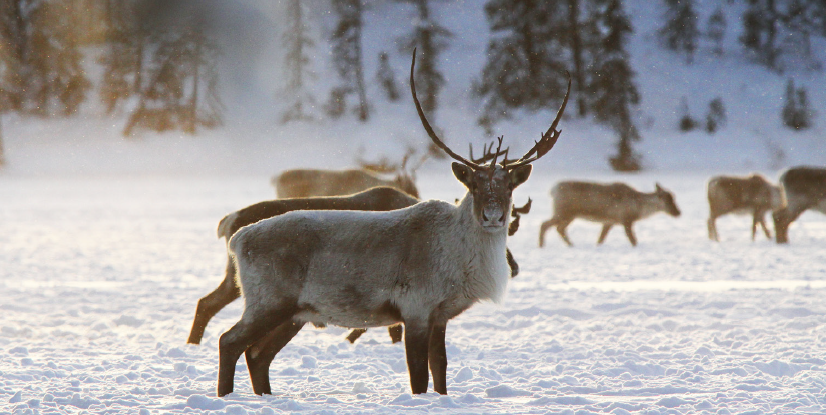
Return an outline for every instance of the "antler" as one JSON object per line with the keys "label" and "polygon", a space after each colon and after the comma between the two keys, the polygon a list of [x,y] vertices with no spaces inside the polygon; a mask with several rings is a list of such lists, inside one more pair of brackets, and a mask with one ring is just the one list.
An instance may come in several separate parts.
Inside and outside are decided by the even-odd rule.
{"label": "antler", "polygon": [[416,48],[414,48],[411,66],[410,81],[412,95],[420,118],[424,127],[434,144],[447,153],[450,157],[476,170],[484,168],[483,166],[468,160],[455,153],[440,140],[431,127],[424,114],[416,94],[414,78],[414,71],[416,56]]}
{"label": "antler", "polygon": [[[561,130],[555,130],[567,104],[571,87],[571,77],[568,72],[568,83],[565,97],[555,119],[550,127],[541,138],[525,155],[513,163],[502,166],[510,170],[533,162],[545,155],[552,149],[561,134]],[[530,156],[535,153],[534,157]]]}
{"label": "antler", "polygon": [[493,143],[491,143],[489,147],[487,144],[483,144],[483,156],[476,158],[473,155],[472,143],[469,143],[470,160],[475,163],[482,165],[487,163],[499,155],[503,155],[507,156],[508,148],[504,150],[493,153]]}

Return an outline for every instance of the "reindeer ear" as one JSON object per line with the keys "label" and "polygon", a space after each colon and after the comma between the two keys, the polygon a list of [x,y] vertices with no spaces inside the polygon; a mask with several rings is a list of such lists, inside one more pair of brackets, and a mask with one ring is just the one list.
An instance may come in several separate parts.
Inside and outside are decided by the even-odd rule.
{"label": "reindeer ear", "polygon": [[472,185],[473,177],[473,171],[470,167],[458,162],[452,162],[452,169],[455,177],[469,189],[471,189]]}
{"label": "reindeer ear", "polygon": [[532,165],[526,163],[526,165],[518,167],[509,173],[511,181],[513,188],[515,188],[527,181],[532,171]]}
{"label": "reindeer ear", "polygon": [[656,190],[659,192],[665,191],[664,190],[658,182],[656,182],[655,185]]}

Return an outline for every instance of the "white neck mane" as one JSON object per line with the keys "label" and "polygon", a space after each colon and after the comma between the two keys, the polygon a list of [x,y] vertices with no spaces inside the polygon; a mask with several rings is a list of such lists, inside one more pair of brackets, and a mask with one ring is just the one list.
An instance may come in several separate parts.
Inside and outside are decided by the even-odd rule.
{"label": "white neck mane", "polygon": [[[490,233],[484,230],[474,217],[472,196],[468,192],[460,203],[457,210],[458,220],[458,225],[464,227],[465,234],[464,243],[460,243],[457,248],[462,250],[461,255],[465,272],[464,278],[466,297],[482,300],[491,300],[496,303],[500,303],[504,299],[510,274],[510,269],[506,259],[507,225],[500,232]],[[512,208],[508,206],[508,212]]]}

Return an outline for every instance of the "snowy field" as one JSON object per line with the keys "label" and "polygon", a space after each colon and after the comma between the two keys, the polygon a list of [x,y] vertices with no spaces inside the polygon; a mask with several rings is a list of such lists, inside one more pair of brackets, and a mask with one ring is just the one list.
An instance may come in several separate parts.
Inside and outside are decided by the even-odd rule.
{"label": "snowy field", "polygon": [[[639,247],[632,248],[620,229],[615,229],[601,248],[595,246],[600,226],[576,221],[568,230],[576,247],[568,249],[552,231],[544,249],[537,248],[537,226],[550,216],[549,186],[565,177],[538,171],[514,196],[518,205],[533,197],[535,206],[509,244],[522,268],[503,305],[478,304],[448,325],[448,395],[410,396],[402,345],[391,345],[385,329],[370,330],[354,346],[344,341],[344,328],[304,329],[276,358],[271,368],[274,396],[253,396],[243,360],[238,364],[235,394],[216,399],[217,337],[239,319],[242,301],[237,301],[212,320],[201,346],[185,344],[197,300],[221,281],[226,251],[214,233],[218,221],[225,213],[273,196],[266,176],[208,177],[0,177],[0,351],[0,413],[226,413],[231,414],[316,413],[610,413],[741,414],[826,412],[826,304],[826,216],[807,212],[790,229],[791,245],[778,246],[761,236],[755,243],[749,239],[749,218],[725,216],[718,221],[722,244],[711,243],[706,236],[705,174],[648,173],[620,178],[650,192],[656,180],[673,191],[683,214],[678,220],[661,214],[636,225]],[[452,200],[463,192],[444,164],[418,180],[424,197]],[[575,177],[616,181],[615,175]]]}

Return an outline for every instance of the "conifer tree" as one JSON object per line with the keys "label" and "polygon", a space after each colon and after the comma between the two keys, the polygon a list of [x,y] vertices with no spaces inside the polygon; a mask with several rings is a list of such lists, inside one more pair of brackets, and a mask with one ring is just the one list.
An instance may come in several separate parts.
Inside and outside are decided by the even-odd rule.
{"label": "conifer tree", "polygon": [[359,120],[363,122],[369,119],[369,108],[365,88],[362,51],[361,42],[363,5],[361,0],[333,0],[334,9],[339,18],[337,26],[332,34],[333,52],[333,60],[342,85],[332,91],[331,100],[335,109],[329,113],[335,116],[340,114],[346,106],[346,100],[349,95],[356,93],[358,101],[356,112]]}
{"label": "conifer tree", "polygon": [[376,79],[390,101],[396,101],[400,99],[400,95],[395,76],[389,62],[389,56],[385,51],[379,53],[379,63],[376,75]]}
{"label": "conifer tree", "polygon": [[792,79],[789,79],[787,83],[784,106],[781,115],[784,125],[795,130],[802,130],[810,127],[813,116],[813,112],[809,105],[806,89],[804,87],[796,88]]}
{"label": "conifer tree", "polygon": [[641,168],[640,156],[633,150],[632,142],[641,139],[632,116],[633,108],[640,102],[640,96],[633,82],[634,73],[630,66],[630,57],[625,48],[632,29],[630,21],[624,12],[620,0],[594,0],[596,25],[603,34],[595,45],[595,50],[601,51],[594,58],[593,71],[587,91],[593,96],[592,107],[596,120],[609,126],[618,134],[618,153],[609,160],[613,169],[620,171],[635,171]]}
{"label": "conifer tree", "polygon": [[500,120],[512,117],[514,110],[522,108],[533,111],[552,107],[561,101],[567,81],[565,73],[567,67],[563,52],[562,37],[556,30],[565,25],[568,16],[556,3],[531,0],[491,0],[484,6],[492,34],[487,49],[487,60],[480,79],[475,86],[475,93],[486,101],[479,123],[489,131],[492,124]]}
{"label": "conifer tree", "polygon": [[685,55],[687,63],[691,63],[696,49],[698,35],[697,22],[697,16],[693,6],[693,0],[665,0],[667,8],[665,16],[666,23],[658,32],[664,45],[668,49]]}
{"label": "conifer tree", "polygon": [[120,102],[132,96],[139,94],[143,81],[144,62],[150,30],[144,26],[135,16],[135,1],[119,0],[106,0],[107,30],[107,40],[106,45],[108,49],[101,58],[100,63],[104,66],[104,71],[99,92],[99,97],[104,104],[107,113],[112,113]]}
{"label": "conifer tree", "polygon": [[710,101],[708,112],[706,115],[706,131],[713,134],[715,132],[720,128],[726,124],[726,114],[722,99],[718,97]]}
{"label": "conifer tree", "polygon": [[287,20],[289,25],[283,37],[286,54],[285,59],[287,84],[283,94],[289,103],[287,108],[281,116],[281,122],[286,123],[292,121],[306,121],[315,119],[310,110],[316,102],[308,90],[310,80],[316,76],[310,69],[310,53],[315,44],[310,36],[306,18],[305,5],[299,0],[287,0]]}
{"label": "conifer tree", "polygon": [[431,0],[396,0],[400,2],[410,3],[415,6],[417,14],[416,24],[411,34],[401,39],[402,46],[400,51],[407,55],[416,47],[418,52],[416,68],[416,82],[423,110],[428,113],[428,118],[435,118],[439,93],[445,82],[444,78],[437,65],[440,53],[448,47],[448,40],[453,34],[440,24],[431,16]]}
{"label": "conifer tree", "polygon": [[712,53],[720,57],[724,53],[723,46],[723,42],[725,35],[727,23],[726,24],[725,16],[721,7],[718,7],[715,11],[709,18],[706,25],[706,36],[712,44]]}
{"label": "conifer tree", "polygon": [[221,125],[223,108],[218,91],[218,75],[216,66],[219,50],[215,42],[205,35],[201,26],[195,23],[186,26],[172,28],[167,32],[155,35],[156,50],[152,56],[147,84],[141,89],[139,107],[131,114],[124,132],[124,136],[130,136],[137,126],[157,131],[179,129],[189,134],[195,134],[198,126],[210,128]]}

